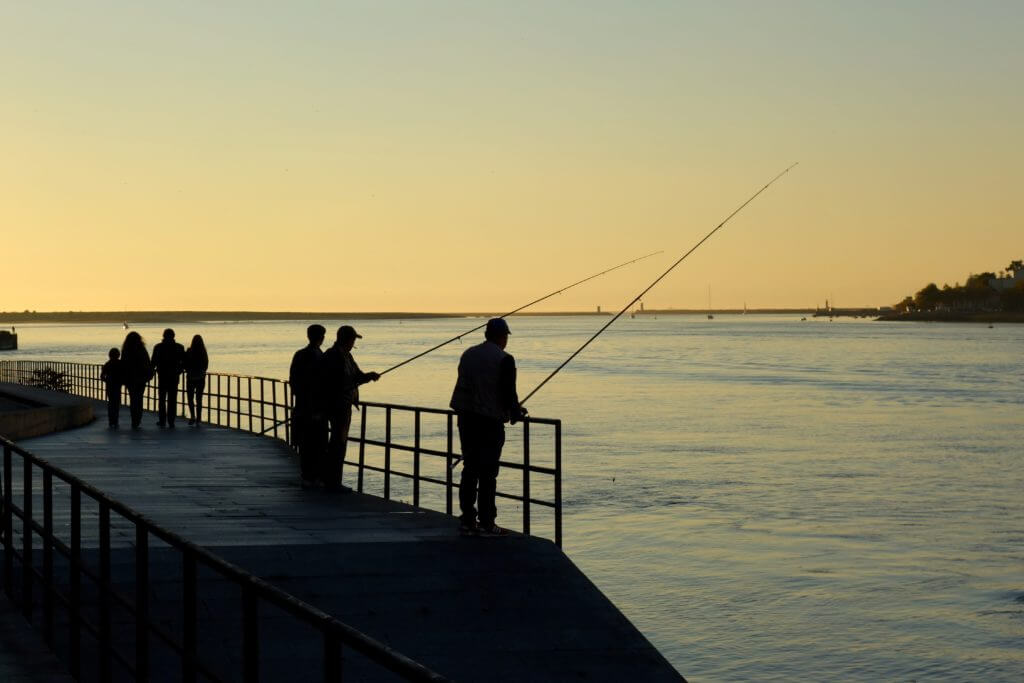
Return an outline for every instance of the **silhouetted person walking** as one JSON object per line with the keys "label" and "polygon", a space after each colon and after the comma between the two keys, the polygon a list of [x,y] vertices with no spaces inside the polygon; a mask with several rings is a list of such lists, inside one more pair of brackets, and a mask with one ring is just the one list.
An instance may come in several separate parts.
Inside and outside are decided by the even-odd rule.
{"label": "silhouetted person walking", "polygon": [[322,325],[312,324],[307,329],[309,344],[294,353],[289,372],[289,381],[293,398],[292,419],[292,438],[299,451],[302,488],[314,487],[320,475],[319,470],[326,439],[326,425],[322,415],[315,414],[315,393],[319,360],[322,355],[321,348],[327,330]]}
{"label": "silhouetted person walking", "polygon": [[186,392],[190,416],[188,424],[197,426],[201,423],[202,415],[203,396],[205,391],[206,375],[209,363],[208,355],[202,336],[197,334],[192,339],[189,347],[185,352]]}
{"label": "silhouetted person walking", "polygon": [[141,335],[135,331],[127,333],[121,349],[121,358],[122,380],[128,391],[129,399],[132,429],[138,429],[141,424],[143,408],[143,397],[146,385],[152,377],[152,369],[150,358]]}
{"label": "silhouetted person walking", "polygon": [[380,376],[377,372],[362,372],[351,354],[356,338],[363,338],[351,326],[343,325],[337,331],[335,344],[323,354],[320,363],[321,370],[318,377],[317,398],[328,421],[330,432],[330,438],[321,473],[325,487],[329,490],[351,490],[342,485],[342,473],[351,423],[353,406],[359,404],[359,386],[365,383],[378,380]]}
{"label": "silhouetted person walking", "polygon": [[122,372],[119,349],[111,348],[108,353],[108,360],[102,367],[100,380],[104,382],[107,400],[108,426],[115,429],[119,427],[119,413],[121,405],[122,379]]}
{"label": "silhouetted person walking", "polygon": [[168,328],[163,331],[163,340],[154,346],[152,362],[158,381],[158,426],[175,428],[177,398],[180,376],[184,370],[185,350],[183,346],[175,341],[175,334],[173,329]]}

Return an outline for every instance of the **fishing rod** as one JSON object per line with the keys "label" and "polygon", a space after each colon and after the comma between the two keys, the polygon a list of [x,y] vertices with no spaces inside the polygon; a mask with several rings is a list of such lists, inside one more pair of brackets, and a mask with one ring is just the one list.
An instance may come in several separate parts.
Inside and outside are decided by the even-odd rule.
{"label": "fishing rod", "polygon": [[[563,292],[576,286],[618,269],[664,252],[660,250],[620,264],[580,280],[530,302],[498,317],[505,318],[513,315],[527,308]],[[378,374],[382,376],[400,367],[464,337],[485,327],[487,322],[432,347]]]}
{"label": "fishing rod", "polygon": [[595,333],[552,372],[520,402],[520,406],[527,401],[603,332],[682,262],[746,206],[799,163],[797,162],[785,169],[745,201],[674,263]]}

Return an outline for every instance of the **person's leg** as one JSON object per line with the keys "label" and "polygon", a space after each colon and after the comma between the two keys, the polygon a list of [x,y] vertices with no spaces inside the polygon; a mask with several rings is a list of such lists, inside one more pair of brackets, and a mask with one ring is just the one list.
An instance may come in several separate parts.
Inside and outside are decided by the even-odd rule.
{"label": "person's leg", "polygon": [[189,424],[191,425],[195,423],[196,416],[195,409],[196,379],[191,375],[186,376],[186,398],[189,411]]}
{"label": "person's leg", "polygon": [[195,390],[196,411],[195,418],[195,423],[198,427],[202,420],[203,397],[205,392],[205,373],[197,378]]}
{"label": "person's leg", "polygon": [[342,472],[351,422],[352,408],[348,407],[332,410],[328,416],[330,434],[325,451],[323,463],[322,477],[326,487],[336,489],[342,487]]}
{"label": "person's leg", "polygon": [[134,386],[129,388],[129,394],[131,421],[131,426],[136,429],[141,425],[144,385],[142,386]]}
{"label": "person's leg", "polygon": [[[347,449],[347,444],[350,432],[352,419],[352,406],[348,405],[341,413],[338,426],[338,436],[335,453],[337,472],[337,481],[339,485],[343,485],[343,471]],[[334,437],[334,427],[332,424],[332,440]]]}
{"label": "person's leg", "polygon": [[478,463],[478,438],[476,420],[468,415],[459,415],[458,420],[458,426],[463,462],[459,488],[459,499],[462,523],[466,526],[474,526],[476,522],[476,510],[475,506],[479,476]]}
{"label": "person's leg", "polygon": [[176,419],[176,411],[179,388],[179,377],[176,376],[168,380],[168,403],[167,422],[169,427],[174,427]]}
{"label": "person's leg", "polygon": [[312,483],[316,479],[315,464],[313,460],[314,451],[311,437],[310,416],[305,406],[298,402],[292,412],[292,434],[299,453],[301,478],[306,482]]}
{"label": "person's leg", "polygon": [[165,382],[163,377],[158,377],[157,381],[158,389],[158,419],[157,424],[162,427],[166,425],[167,409],[167,383]]}
{"label": "person's leg", "polygon": [[328,416],[322,413],[314,413],[308,423],[309,441],[309,447],[311,451],[310,460],[314,479],[318,479],[326,485],[330,485],[332,473],[327,471],[328,451]]}
{"label": "person's leg", "polygon": [[480,527],[487,528],[493,526],[497,515],[496,504],[496,479],[499,469],[499,462],[505,438],[503,423],[494,419],[487,427],[482,439],[483,443],[481,448],[479,466],[479,493],[478,500]]}
{"label": "person's leg", "polygon": [[108,425],[112,427],[118,426],[120,405],[120,387],[107,387],[108,415]]}

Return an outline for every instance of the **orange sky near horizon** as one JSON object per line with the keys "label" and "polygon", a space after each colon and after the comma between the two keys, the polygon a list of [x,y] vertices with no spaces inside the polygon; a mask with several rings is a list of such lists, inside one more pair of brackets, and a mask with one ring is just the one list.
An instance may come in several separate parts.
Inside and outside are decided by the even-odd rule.
{"label": "orange sky near horizon", "polygon": [[4,269],[0,311],[58,310],[494,311],[512,308],[605,268],[659,249],[664,253],[548,300],[539,310],[618,310],[762,185],[795,160],[801,164],[750,205],[644,298],[648,308],[704,308],[742,308],[888,305],[932,282],[952,284],[1024,257],[1024,209],[1016,193],[1024,182],[1024,93],[1018,83],[1024,65],[1018,34],[1024,15],[1021,3],[887,2],[644,2],[296,2],[286,6],[186,1],[168,7],[105,0],[93,3],[7,3],[0,8],[0,62],[5,84],[0,117],[0,224]]}

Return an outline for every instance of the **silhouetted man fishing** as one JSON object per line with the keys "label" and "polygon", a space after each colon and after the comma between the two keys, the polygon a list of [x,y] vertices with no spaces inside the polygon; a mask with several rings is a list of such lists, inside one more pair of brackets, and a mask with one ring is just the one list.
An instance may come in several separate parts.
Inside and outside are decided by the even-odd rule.
{"label": "silhouetted man fishing", "polygon": [[492,318],[486,325],[484,342],[468,349],[461,356],[458,368],[458,377],[450,403],[451,408],[456,412],[463,459],[463,467],[460,484],[460,533],[464,535],[501,536],[508,532],[496,525],[496,481],[501,453],[505,440],[504,422],[514,424],[528,413],[519,403],[516,387],[516,370],[514,358],[504,351],[511,331],[503,318]]}
{"label": "silhouetted man fishing", "polygon": [[321,475],[325,488],[330,491],[351,491],[342,482],[342,472],[352,418],[352,408],[359,403],[359,386],[371,381],[377,381],[381,375],[375,372],[362,372],[351,353],[357,338],[363,338],[350,325],[342,325],[337,331],[335,344],[322,355],[319,365],[317,397],[318,405],[326,417],[330,430],[330,439],[322,462]]}
{"label": "silhouetted man fishing", "polygon": [[292,413],[292,438],[298,449],[300,458],[301,483],[304,489],[314,486],[319,476],[320,463],[324,446],[326,425],[314,413],[314,395],[317,379],[317,370],[321,354],[320,348],[325,338],[326,330],[322,325],[314,324],[307,327],[308,345],[295,353],[290,366],[289,381],[294,402]]}
{"label": "silhouetted man fishing", "polygon": [[152,364],[158,379],[158,426],[174,428],[176,417],[176,403],[180,376],[184,370],[185,350],[183,346],[175,341],[175,334],[173,329],[168,328],[163,331],[163,340],[154,346],[152,356]]}

